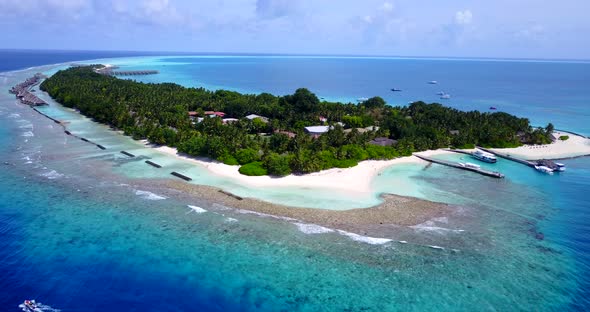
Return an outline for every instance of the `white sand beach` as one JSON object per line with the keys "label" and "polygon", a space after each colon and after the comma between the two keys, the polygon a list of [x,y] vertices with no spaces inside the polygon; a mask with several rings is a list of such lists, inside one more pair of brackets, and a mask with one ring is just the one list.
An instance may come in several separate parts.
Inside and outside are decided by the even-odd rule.
{"label": "white sand beach", "polygon": [[552,144],[542,145],[527,145],[516,148],[500,149],[493,149],[493,151],[528,160],[551,159],[569,158],[574,157],[590,155],[590,139],[569,133],[555,131],[554,136],[559,137],[565,135],[570,137],[564,141],[558,140]]}
{"label": "white sand beach", "polygon": [[[343,169],[336,168],[303,175],[289,175],[281,178],[265,176],[246,176],[239,173],[239,166],[231,166],[215,161],[178,154],[177,149],[166,146],[153,146],[144,140],[145,144],[162,153],[176,157],[183,160],[197,164],[207,169],[213,174],[231,179],[252,187],[314,187],[356,193],[363,193],[372,192],[371,184],[374,178],[385,169],[394,165],[413,163],[428,163],[414,156],[402,157],[391,160],[370,160],[361,162],[355,167]],[[590,155],[590,139],[567,133],[555,132],[556,136],[568,135],[569,139],[565,141],[558,140],[552,144],[531,146],[529,145],[516,148],[502,149],[494,149],[494,151],[525,159],[555,159]],[[440,149],[420,152],[422,156],[432,156],[451,153],[451,152]]]}
{"label": "white sand beach", "polygon": [[[414,156],[402,157],[391,160],[370,160],[361,162],[355,167],[343,169],[339,168],[335,168],[318,172],[302,175],[290,175],[280,178],[265,176],[246,176],[239,173],[239,166],[231,166],[215,161],[210,161],[191,157],[184,155],[178,154],[175,148],[164,146],[153,147],[158,151],[203,166],[216,175],[229,178],[252,187],[318,187],[358,193],[372,192],[371,184],[375,176],[386,168],[396,164],[419,163],[427,164],[428,163]],[[429,156],[448,152],[440,150],[422,152],[422,155]]]}

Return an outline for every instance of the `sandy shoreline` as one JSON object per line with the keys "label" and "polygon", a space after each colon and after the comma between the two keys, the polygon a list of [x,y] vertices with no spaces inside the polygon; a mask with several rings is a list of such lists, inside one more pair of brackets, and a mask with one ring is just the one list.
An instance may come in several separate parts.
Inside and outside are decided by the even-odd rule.
{"label": "sandy shoreline", "polygon": [[[215,161],[179,154],[176,149],[166,146],[150,146],[160,152],[204,167],[212,173],[219,176],[229,178],[233,180],[252,187],[316,187],[326,189],[332,189],[356,193],[367,193],[373,191],[371,185],[374,178],[385,169],[394,165],[415,163],[420,164],[426,164],[428,163],[414,156],[402,157],[390,160],[369,160],[361,162],[355,167],[343,169],[339,168],[335,168],[313,173],[302,175],[289,175],[285,177],[278,178],[267,176],[259,176],[255,177],[243,175],[239,173],[239,166],[231,166]],[[449,153],[443,150],[421,152],[422,155],[427,156]]]}
{"label": "sandy shoreline", "polygon": [[569,133],[554,131],[554,135],[557,137],[564,135],[570,137],[565,141],[558,140],[552,144],[542,145],[527,145],[516,148],[500,149],[491,149],[500,153],[528,160],[551,159],[562,159],[590,155],[590,139]]}
{"label": "sandy shoreline", "polygon": [[[239,174],[239,166],[232,166],[204,158],[193,157],[178,153],[176,149],[168,146],[152,146],[146,141],[142,141],[148,146],[161,153],[199,165],[215,175],[231,179],[245,185],[256,188],[269,187],[311,187],[336,190],[354,193],[373,193],[372,182],[376,176],[389,167],[402,164],[426,164],[428,163],[414,156],[402,157],[390,160],[369,160],[360,162],[357,166],[345,169],[335,168],[303,175],[290,175],[280,178],[265,176],[252,177]],[[565,141],[558,140],[552,144],[544,145],[527,145],[516,148],[500,149],[492,149],[497,152],[528,160],[549,159],[559,159],[590,155],[590,139],[576,135],[555,131],[555,136],[568,135],[569,139]],[[452,153],[445,150],[440,149],[421,152],[419,154],[426,157]]]}

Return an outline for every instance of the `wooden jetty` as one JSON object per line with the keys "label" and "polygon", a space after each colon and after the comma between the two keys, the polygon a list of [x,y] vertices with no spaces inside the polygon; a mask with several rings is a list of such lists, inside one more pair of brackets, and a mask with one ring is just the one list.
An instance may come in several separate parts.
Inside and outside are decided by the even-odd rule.
{"label": "wooden jetty", "polygon": [[146,160],[145,163],[147,163],[147,164],[152,166],[156,168],[162,168],[162,166],[149,160]]}
{"label": "wooden jetty", "polygon": [[160,72],[156,70],[142,70],[122,71],[115,71],[110,69],[106,69],[104,70],[97,70],[96,72],[100,74],[112,76],[129,76],[146,75],[150,75],[157,74]]}
{"label": "wooden jetty", "polygon": [[243,200],[243,197],[239,196],[229,192],[223,190],[219,190],[218,192],[230,197],[234,198],[238,200]]}
{"label": "wooden jetty", "polygon": [[525,165],[531,167],[535,167],[533,166],[538,165],[536,163],[521,159],[499,153],[492,150],[477,146],[477,148],[484,151],[495,155],[499,157]]}
{"label": "wooden jetty", "polygon": [[438,160],[423,156],[416,154],[412,154],[415,156],[423,160],[430,162],[455,168],[474,172],[487,176],[495,178],[505,178],[504,174],[502,174],[498,172],[489,171],[484,169],[479,168],[475,168],[463,166],[459,165],[461,164],[440,160]]}
{"label": "wooden jetty", "polygon": [[193,179],[189,177],[184,175],[177,172],[171,172],[171,174],[186,181],[190,181]]}

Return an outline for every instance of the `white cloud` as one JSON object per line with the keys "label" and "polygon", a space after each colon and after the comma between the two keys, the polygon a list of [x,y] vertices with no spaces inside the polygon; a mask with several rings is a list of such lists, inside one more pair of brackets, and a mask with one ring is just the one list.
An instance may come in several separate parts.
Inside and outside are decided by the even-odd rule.
{"label": "white cloud", "polygon": [[455,23],[459,25],[468,25],[472,23],[473,15],[471,11],[469,10],[463,10],[465,11],[460,11],[456,12],[455,17]]}

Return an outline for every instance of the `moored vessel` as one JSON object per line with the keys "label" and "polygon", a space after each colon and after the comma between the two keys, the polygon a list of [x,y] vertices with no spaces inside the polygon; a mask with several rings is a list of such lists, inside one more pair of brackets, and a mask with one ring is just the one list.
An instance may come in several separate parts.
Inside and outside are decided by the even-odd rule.
{"label": "moored vessel", "polygon": [[498,161],[497,160],[496,156],[492,154],[478,149],[479,150],[477,150],[471,154],[473,157],[481,161],[489,163],[495,163]]}

